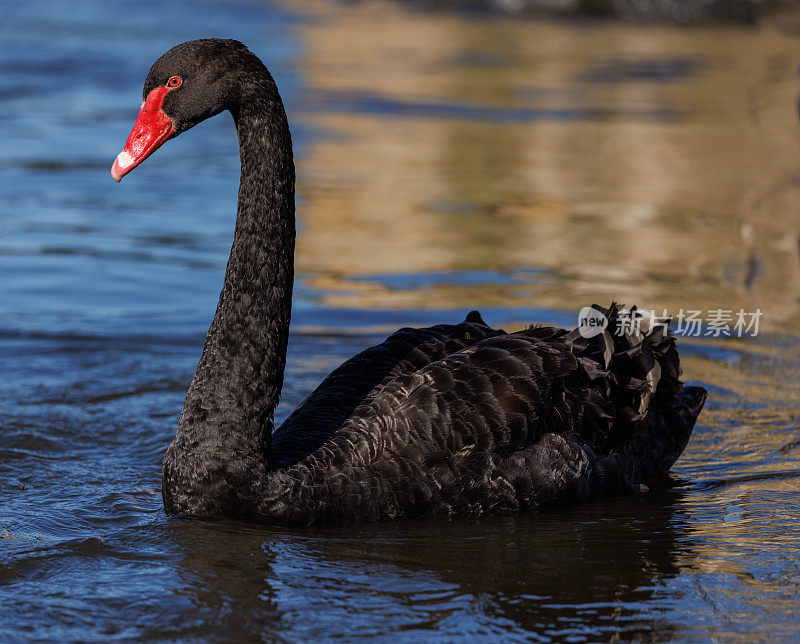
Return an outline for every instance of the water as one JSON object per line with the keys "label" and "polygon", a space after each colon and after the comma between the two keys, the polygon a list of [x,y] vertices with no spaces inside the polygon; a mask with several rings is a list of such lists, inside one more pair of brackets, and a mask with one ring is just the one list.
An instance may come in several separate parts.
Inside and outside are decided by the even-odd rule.
{"label": "water", "polygon": [[[643,27],[602,22],[550,22],[403,9],[403,4],[322,2],[70,3],[42,1],[3,6],[0,39],[0,425],[0,640],[217,639],[307,640],[374,636],[403,641],[500,635],[516,640],[791,640],[800,622],[800,435],[798,431],[800,140],[795,112],[798,21],[793,15],[752,29]],[[297,151],[299,209],[298,280],[286,387],[279,420],[336,364],[401,325],[456,320],[477,306],[491,323],[512,327],[535,320],[570,325],[582,305],[614,298],[658,309],[763,309],[761,332],[754,338],[688,338],[681,344],[686,378],[710,389],[710,400],[670,486],[632,497],[540,515],[474,520],[444,519],[300,530],[168,518],[160,505],[160,458],[171,436],[216,303],[232,232],[239,162],[230,118],[216,118],[166,146],[117,186],[107,174],[136,117],[144,75],[155,57],[174,43],[207,34],[240,38],[266,60],[276,76],[289,112]]]}

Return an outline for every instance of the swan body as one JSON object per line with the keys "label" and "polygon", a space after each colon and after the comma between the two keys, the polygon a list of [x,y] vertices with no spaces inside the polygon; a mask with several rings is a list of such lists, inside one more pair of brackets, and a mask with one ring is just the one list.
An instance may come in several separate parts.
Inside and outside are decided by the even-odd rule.
{"label": "swan body", "polygon": [[[397,331],[383,342],[356,355],[330,374],[276,430],[272,418],[282,387],[290,318],[294,243],[294,170],[288,122],[274,81],[263,63],[237,40],[202,39],[176,46],[154,63],[144,84],[142,109],[124,149],[111,170],[117,182],[167,140],[225,109],[231,112],[237,126],[242,167],[235,234],[221,295],[173,440],[164,457],[162,493],[167,512],[199,516],[226,516],[265,522],[294,524],[389,519],[414,515],[504,513],[596,499],[641,488],[641,484],[666,473],[685,448],[707,393],[699,387],[682,387],[675,341],[662,327],[585,338],[575,331],[542,326],[510,334],[489,327],[475,311],[460,323]],[[615,306],[597,308],[614,328],[620,314]]]}

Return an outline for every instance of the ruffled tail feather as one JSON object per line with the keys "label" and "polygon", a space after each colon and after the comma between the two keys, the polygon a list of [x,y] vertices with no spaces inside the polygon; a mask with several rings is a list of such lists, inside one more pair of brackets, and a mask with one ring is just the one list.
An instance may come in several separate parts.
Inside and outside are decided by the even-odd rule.
{"label": "ruffled tail feather", "polygon": [[706,391],[699,387],[682,387],[679,357],[674,337],[669,333],[669,321],[640,317],[632,324],[629,316],[637,317],[636,307],[624,312],[614,303],[607,309],[596,305],[592,307],[607,318],[608,324],[604,331],[590,338],[583,337],[578,329],[566,334],[589,382],[581,426],[581,438],[600,454],[625,453],[628,473],[640,482],[656,475],[666,473],[685,448],[706,397]]}

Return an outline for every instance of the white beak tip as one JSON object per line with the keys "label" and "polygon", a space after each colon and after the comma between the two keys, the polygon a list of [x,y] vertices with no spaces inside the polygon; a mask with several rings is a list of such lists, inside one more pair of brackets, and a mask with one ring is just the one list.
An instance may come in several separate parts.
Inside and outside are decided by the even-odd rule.
{"label": "white beak tip", "polygon": [[134,160],[127,151],[123,150],[116,158],[112,166],[111,175],[115,182],[119,183],[125,174],[127,169],[132,165]]}

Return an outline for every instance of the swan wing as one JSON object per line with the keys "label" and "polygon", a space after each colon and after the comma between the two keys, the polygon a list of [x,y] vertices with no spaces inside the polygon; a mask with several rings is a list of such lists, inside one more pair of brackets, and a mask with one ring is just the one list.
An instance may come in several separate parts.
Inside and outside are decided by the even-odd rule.
{"label": "swan wing", "polygon": [[272,435],[272,460],[281,468],[297,462],[317,449],[338,430],[359,406],[369,403],[385,385],[404,375],[413,373],[429,364],[487,338],[503,335],[503,331],[490,328],[482,319],[477,311],[471,311],[463,322],[456,324],[442,324],[426,328],[403,328],[392,334],[382,343],[364,350],[345,362],[324,379],[320,384],[289,416]]}
{"label": "swan wing", "polygon": [[[607,496],[665,474],[684,450],[705,398],[704,389],[681,386],[675,340],[664,332],[654,331],[642,336],[603,334],[591,339],[553,327],[539,327],[516,333],[488,337],[387,383],[349,416],[319,449],[286,471],[287,478],[297,478],[297,496],[288,513],[299,518],[313,515],[315,519],[384,518],[415,514],[503,512]],[[617,310],[606,312],[613,319]]]}

